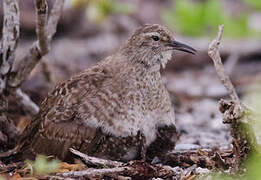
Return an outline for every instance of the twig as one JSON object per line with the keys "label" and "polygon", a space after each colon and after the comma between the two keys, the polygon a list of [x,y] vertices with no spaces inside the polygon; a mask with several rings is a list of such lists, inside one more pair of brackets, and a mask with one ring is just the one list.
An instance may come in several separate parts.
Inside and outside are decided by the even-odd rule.
{"label": "twig", "polygon": [[5,172],[9,172],[15,169],[18,169],[24,166],[26,164],[23,162],[10,163],[7,165],[0,161],[0,174]]}
{"label": "twig", "polygon": [[132,178],[127,176],[124,176],[116,174],[111,174],[113,175],[107,174],[109,175],[105,175],[107,176],[111,178],[111,179],[122,180],[132,180]]}
{"label": "twig", "polygon": [[65,178],[60,176],[54,175],[47,175],[40,178],[42,179],[55,180],[77,180],[75,178],[71,178],[67,177]]}
{"label": "twig", "polygon": [[64,173],[60,173],[56,175],[61,175],[65,177],[84,177],[82,176],[92,177],[103,176],[109,174],[117,174],[122,173],[128,171],[130,171],[134,168],[128,167],[117,167],[113,168],[109,168],[99,169],[90,168],[86,170],[80,171],[72,171]]}
{"label": "twig", "polygon": [[101,159],[102,158],[91,157],[76,150],[72,148],[70,148],[70,151],[74,154],[78,156],[83,159],[83,161],[87,164],[101,166],[116,167],[122,166],[124,164],[121,162],[116,161]]}
{"label": "twig", "polygon": [[257,143],[256,142],[256,138],[251,127],[248,122],[251,117],[247,115],[252,111],[241,103],[236,92],[234,87],[224,69],[219,52],[219,47],[223,31],[224,25],[219,26],[219,30],[217,38],[213,40],[210,44],[208,53],[214,62],[215,67],[218,75],[222,83],[226,88],[231,98],[231,101],[226,101],[222,99],[219,101],[220,106],[220,110],[223,114],[223,123],[230,123],[230,133],[233,138],[232,142],[233,146],[233,166],[232,166],[235,171],[239,170],[239,168],[242,163],[248,156],[249,152],[256,152]]}
{"label": "twig", "polygon": [[225,74],[225,70],[223,66],[219,52],[219,47],[223,32],[224,25],[220,25],[219,28],[219,30],[217,38],[212,41],[209,45],[208,55],[210,56],[213,61],[216,68],[217,73],[222,83],[226,88],[232,100],[240,104],[240,102],[237,94],[233,85],[230,80],[230,79],[226,73]]}
{"label": "twig", "polygon": [[164,164],[170,165],[173,166],[185,167],[189,167],[195,164],[199,167],[205,168],[209,168],[214,169],[212,168],[228,169],[228,168],[233,166],[233,162],[231,162],[231,158],[232,150],[227,150],[209,149],[206,149],[202,150],[191,150],[183,151],[171,152],[167,154],[164,158]]}
{"label": "twig", "polygon": [[168,166],[158,165],[152,165],[145,162],[136,160],[125,163],[98,158],[89,156],[71,148],[70,151],[76,155],[81,157],[87,164],[93,165],[97,165],[103,167],[110,167],[112,168],[96,169],[90,169],[82,171],[74,172],[63,173],[63,175],[67,177],[67,176],[74,177],[88,175],[86,176],[91,176],[94,174],[101,175],[118,176],[119,174],[130,177],[136,177],[136,179],[144,179],[146,176],[146,179],[154,177],[169,177],[175,175],[175,173],[172,169],[172,168]]}
{"label": "twig", "polygon": [[28,95],[23,92],[20,88],[16,88],[18,89],[15,89],[14,96],[15,96],[18,103],[19,104],[21,104],[24,109],[30,113],[30,114],[35,115],[39,112],[39,107],[32,101]]}

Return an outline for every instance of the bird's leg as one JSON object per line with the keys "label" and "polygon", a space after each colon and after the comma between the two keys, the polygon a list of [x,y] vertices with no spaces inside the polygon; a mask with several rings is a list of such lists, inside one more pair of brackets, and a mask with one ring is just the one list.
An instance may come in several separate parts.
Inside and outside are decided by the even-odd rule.
{"label": "bird's leg", "polygon": [[146,161],[146,150],[147,152],[146,143],[146,139],[144,135],[141,131],[139,131],[138,136],[140,144],[140,157],[142,161]]}

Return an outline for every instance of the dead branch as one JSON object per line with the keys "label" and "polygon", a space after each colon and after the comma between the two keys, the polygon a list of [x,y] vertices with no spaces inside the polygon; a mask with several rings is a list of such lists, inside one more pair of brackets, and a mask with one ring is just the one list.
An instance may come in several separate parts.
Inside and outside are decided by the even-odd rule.
{"label": "dead branch", "polygon": [[135,179],[148,179],[154,177],[159,177],[164,178],[171,177],[176,174],[175,173],[172,169],[172,168],[168,166],[156,165],[152,166],[147,163],[139,161],[132,161],[127,164],[123,166],[110,168],[104,168],[100,169],[92,168],[88,168],[87,170],[77,171],[72,171],[64,173],[58,173],[57,175],[65,177],[77,178],[78,177],[86,177],[90,178],[97,177],[103,177],[104,175],[118,177],[116,176],[121,175],[134,178]]}
{"label": "dead branch", "polygon": [[247,115],[251,113],[251,110],[242,104],[239,99],[234,87],[224,69],[219,52],[219,47],[223,31],[224,26],[222,24],[219,28],[219,30],[217,38],[213,40],[210,44],[208,53],[215,65],[216,71],[222,83],[226,88],[231,98],[231,101],[226,101],[222,99],[219,101],[220,106],[220,110],[223,114],[223,123],[230,123],[230,133],[233,138],[232,142],[233,146],[234,161],[234,166],[230,166],[235,170],[239,170],[239,168],[242,163],[247,157],[250,152],[255,152],[257,146],[256,139],[251,126],[248,122],[249,116]]}
{"label": "dead branch", "polygon": [[5,114],[7,111],[7,99],[4,94],[8,95],[10,94],[16,97],[19,104],[23,106],[26,111],[33,115],[38,114],[39,108],[19,87],[27,78],[32,70],[42,57],[49,52],[49,48],[52,37],[56,31],[57,22],[61,14],[61,11],[63,7],[64,0],[56,0],[49,19],[49,21],[47,24],[48,11],[47,0],[35,0],[37,22],[36,26],[37,40],[30,49],[27,55],[23,59],[19,61],[15,61],[15,52],[19,37],[19,8],[17,0],[7,0],[3,2],[4,12],[3,35],[1,44],[0,49],[0,56],[1,58],[0,65],[0,120],[1,139],[4,143],[7,137],[9,141],[19,133],[15,130],[15,126],[7,118]]}
{"label": "dead branch", "polygon": [[210,56],[213,61],[216,68],[217,73],[222,83],[226,88],[232,100],[240,104],[239,99],[234,87],[231,82],[228,76],[225,72],[225,70],[223,66],[219,52],[219,47],[222,36],[224,26],[222,24],[219,28],[219,30],[217,38],[212,41],[209,45],[208,55]]}
{"label": "dead branch", "polygon": [[88,168],[87,170],[77,171],[72,171],[64,173],[58,174],[56,175],[61,175],[65,177],[70,177],[74,178],[81,177],[87,177],[91,178],[96,177],[103,177],[104,175],[115,174],[123,173],[127,171],[133,170],[132,168],[128,167],[116,167],[112,168],[106,168],[100,169]]}
{"label": "dead branch", "polygon": [[[0,66],[0,72],[2,76],[6,77],[5,75],[9,72],[15,59],[15,50],[17,46],[18,41],[20,32],[19,29],[19,19],[20,17],[19,12],[19,8],[17,0],[11,0],[7,1],[3,1],[4,13],[3,31],[1,48],[2,50],[2,58]],[[5,84],[1,84],[3,85],[0,85],[0,93],[2,93],[5,87]]]}
{"label": "dead branch", "polygon": [[15,58],[15,49],[16,49],[19,37],[19,8],[17,0],[12,0],[8,1],[3,1],[4,13],[3,32],[1,46],[1,51],[0,76],[1,74],[0,81],[0,93],[2,94],[4,90],[6,87],[7,75],[11,69],[13,63]]}
{"label": "dead branch", "polygon": [[102,175],[116,176],[120,175],[139,178],[160,177],[164,178],[165,177],[170,177],[174,175],[175,175],[175,173],[172,169],[172,168],[168,166],[158,165],[151,165],[143,161],[138,161],[136,160],[125,163],[98,158],[89,156],[71,148],[70,151],[76,155],[82,158],[87,164],[100,166],[101,167],[112,167],[110,168],[96,169],[90,168],[86,170],[82,171],[73,171],[66,173],[58,174],[56,175],[61,175],[65,177],[78,177],[83,176],[92,177],[95,175],[104,176]]}
{"label": "dead branch", "polygon": [[37,46],[39,50],[41,55],[44,55],[48,53],[49,51],[48,40],[47,35],[47,31],[46,27],[48,14],[48,8],[47,1],[45,0],[37,0],[35,1],[37,18],[36,24],[37,22],[36,29],[37,38],[38,40],[36,46]]}
{"label": "dead branch", "polygon": [[[249,154],[257,152],[258,144],[253,130],[251,124],[248,123],[251,121],[251,113],[252,113],[249,109],[244,106],[242,106],[243,108],[243,112],[238,113],[238,104],[233,101],[225,100],[221,99],[219,102],[220,110],[223,114],[223,122],[225,123],[229,123],[230,125],[230,133],[233,139],[232,140],[233,147],[234,161],[234,166],[233,166],[235,171],[239,170],[240,165],[246,160]],[[237,115],[241,113],[241,117]]]}
{"label": "dead branch", "polygon": [[18,104],[22,105],[23,108],[30,113],[30,114],[35,115],[39,112],[39,107],[32,101],[28,95],[23,92],[20,88],[16,88],[18,89],[15,89],[15,91],[12,91],[13,95],[15,96],[18,103]]}
{"label": "dead branch", "polygon": [[[19,8],[17,0],[10,0],[8,1],[3,1],[4,13],[3,29],[1,45],[0,52],[0,105],[0,128],[2,136],[1,141],[1,146],[6,145],[8,146],[13,144],[14,138],[18,133],[12,121],[8,120],[6,115],[8,104],[6,97],[6,93],[4,93],[7,87],[6,83],[8,79],[8,74],[10,71],[14,61],[15,57],[15,50],[17,46],[18,41],[20,32],[19,29]],[[11,142],[13,143],[7,143],[4,141]]]}
{"label": "dead branch", "polygon": [[209,149],[205,149],[203,150],[197,150],[179,151],[171,152],[166,155],[163,160],[165,165],[166,164],[171,166],[188,167],[189,167],[196,164],[199,167],[204,168],[208,168],[212,169],[215,168],[224,169],[224,170],[234,166],[233,155],[232,150],[227,150]]}
{"label": "dead branch", "polygon": [[[27,78],[32,70],[40,60],[42,56],[43,56],[49,52],[51,39],[55,32],[56,32],[56,28],[59,17],[60,17],[64,2],[64,0],[59,0],[55,1],[55,3],[48,21],[48,26],[47,24],[48,8],[46,0],[35,0],[36,6],[37,24],[36,28],[37,36],[37,40],[30,49],[27,55],[14,66],[12,70],[8,85],[14,88],[18,88]],[[35,115],[39,112],[39,107],[30,100],[28,96],[19,89],[15,91],[17,96],[20,100],[20,102],[27,111]]]}
{"label": "dead branch", "polygon": [[49,179],[54,180],[65,180],[63,179],[70,180],[75,180],[77,179],[66,177],[66,178],[59,176],[51,175],[47,175],[40,178],[43,179],[51,180]]}
{"label": "dead branch", "polygon": [[98,158],[94,157],[87,156],[87,155],[76,150],[72,148],[70,148],[70,151],[74,154],[80,157],[86,164],[99,166],[114,167],[118,167],[123,165],[123,163],[121,162],[109,160],[103,159]]}
{"label": "dead branch", "polygon": [[18,61],[12,68],[11,74],[9,78],[8,85],[14,89],[15,95],[18,99],[20,104],[24,107],[26,111],[34,115],[39,112],[39,107],[32,101],[30,99],[25,93],[23,93],[21,89],[17,89],[27,78],[32,70],[40,60],[42,56],[48,53],[50,48],[50,44],[52,37],[56,31],[56,27],[64,4],[64,0],[56,0],[52,10],[47,24],[48,10],[47,0],[35,0],[36,9],[36,13],[37,21],[36,26],[37,40],[30,49],[26,56],[22,60]]}
{"label": "dead branch", "polygon": [[37,18],[38,22],[37,23],[37,35],[38,39],[33,45],[30,49],[26,56],[21,60],[13,67],[12,72],[13,75],[8,84],[12,87],[17,87],[23,83],[27,78],[32,70],[40,60],[42,56],[43,56],[49,52],[49,48],[51,39],[53,35],[56,31],[57,22],[61,14],[61,12],[64,2],[64,0],[56,0],[54,4],[53,8],[51,12],[51,15],[48,20],[48,21],[47,25],[45,21],[45,16],[47,16],[47,11],[46,0],[36,0],[36,6],[37,16],[40,15],[42,16]]}

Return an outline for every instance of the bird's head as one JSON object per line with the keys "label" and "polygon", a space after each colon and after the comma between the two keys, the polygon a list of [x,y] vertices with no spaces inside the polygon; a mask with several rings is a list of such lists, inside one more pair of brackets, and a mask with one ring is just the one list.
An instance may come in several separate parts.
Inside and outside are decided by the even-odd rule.
{"label": "bird's head", "polygon": [[175,40],[172,32],[165,27],[161,25],[155,24],[147,24],[137,29],[134,33],[128,40],[126,44],[122,47],[122,51],[126,54],[128,58],[131,62],[143,65],[146,68],[151,68],[156,67],[157,70],[161,66],[164,68],[166,64],[171,58],[173,50],[183,51],[188,53],[195,54],[196,50],[189,46],[179,42]]}

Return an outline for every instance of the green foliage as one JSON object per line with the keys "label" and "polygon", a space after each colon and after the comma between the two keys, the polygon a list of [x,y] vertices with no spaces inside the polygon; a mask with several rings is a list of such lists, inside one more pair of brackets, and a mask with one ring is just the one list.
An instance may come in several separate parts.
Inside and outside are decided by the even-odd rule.
{"label": "green foliage", "polygon": [[[261,158],[260,147],[256,146],[252,148],[255,149],[248,157],[246,161],[245,161],[241,167],[245,169],[245,173],[239,174],[232,176],[227,174],[221,173],[215,173],[211,174],[207,177],[200,178],[200,179],[205,180],[205,179],[212,180],[256,180],[261,179]],[[251,120],[249,120],[252,125],[253,129],[254,127],[254,132],[256,135],[260,135],[261,125],[261,84],[250,87],[246,95],[244,96],[243,101],[250,106],[253,110],[251,114]]]}
{"label": "green foliage", "polygon": [[214,172],[208,175],[208,176],[201,177],[198,179],[203,180],[254,180],[261,179],[261,158],[260,153],[252,153],[247,160],[243,165],[245,168],[245,173],[234,175],[230,175],[227,173],[218,172]]}
{"label": "green foliage", "polygon": [[127,3],[120,2],[116,0],[75,0],[74,2],[74,6],[77,7],[85,7],[86,5],[86,10],[87,16],[91,21],[99,23],[106,19],[107,16],[108,18],[108,15],[116,13],[121,14],[128,14],[134,11],[134,7],[131,4]]}
{"label": "green foliage", "polygon": [[186,35],[197,36],[208,35],[212,35],[216,34],[216,32],[218,25],[223,24],[226,26],[224,33],[225,36],[236,37],[246,36],[251,33],[248,27],[247,22],[247,14],[242,13],[240,17],[233,17],[229,14],[225,12],[222,7],[222,1],[216,0],[209,0],[198,2],[193,2],[190,0],[176,0],[171,10],[164,11],[162,17],[165,22],[182,33]]}
{"label": "green foliage", "polygon": [[52,160],[48,161],[47,157],[42,155],[38,155],[35,161],[27,161],[27,164],[30,169],[32,169],[32,174],[39,175],[43,175],[51,173],[56,172],[60,165],[60,162],[57,160]]}
{"label": "green foliage", "polygon": [[253,117],[252,119],[253,129],[256,135],[257,134],[261,134],[258,132],[261,132],[261,83],[253,85],[252,86],[248,88],[248,91],[244,97],[244,99],[243,99],[249,106],[253,108],[254,111],[252,113]]}
{"label": "green foliage", "polygon": [[244,176],[240,179],[245,180],[252,180],[261,179],[261,158],[260,153],[255,153],[251,155],[247,161],[246,160],[245,166],[247,169],[245,176]]}
{"label": "green foliage", "polygon": [[261,1],[259,0],[244,0],[242,1],[254,8],[259,9],[261,10]]}

